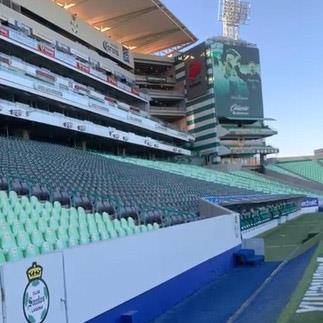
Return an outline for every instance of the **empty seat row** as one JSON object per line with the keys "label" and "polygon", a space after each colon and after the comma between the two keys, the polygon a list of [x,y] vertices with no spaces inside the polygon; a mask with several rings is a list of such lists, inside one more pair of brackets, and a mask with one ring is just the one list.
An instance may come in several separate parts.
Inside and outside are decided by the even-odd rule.
{"label": "empty seat row", "polygon": [[25,196],[19,197],[16,192],[12,191],[8,193],[5,191],[0,191],[0,263],[7,261],[14,261],[26,257],[33,256],[67,248],[87,244],[94,242],[118,238],[159,229],[160,225],[156,222],[138,225],[132,217],[126,217],[119,219],[112,219],[108,213],[88,213],[82,208],[63,208],[59,202],[52,203],[50,202],[41,202],[34,196],[29,198]]}
{"label": "empty seat row", "polygon": [[[119,218],[131,216],[139,223],[150,223],[156,221],[162,225],[173,225],[198,219],[198,211],[199,199],[204,196],[243,194],[249,194],[253,191],[242,188],[184,175],[180,173],[176,174],[160,169],[155,169],[126,161],[112,158],[59,145],[35,141],[0,137],[0,176],[8,179],[10,188],[16,191],[20,195],[27,193],[26,183],[29,187],[29,195],[34,195],[41,200],[47,199],[52,202],[58,201],[65,206],[83,207],[87,212],[103,211]],[[11,185],[14,181],[18,185]],[[186,169],[185,164],[182,169]]]}

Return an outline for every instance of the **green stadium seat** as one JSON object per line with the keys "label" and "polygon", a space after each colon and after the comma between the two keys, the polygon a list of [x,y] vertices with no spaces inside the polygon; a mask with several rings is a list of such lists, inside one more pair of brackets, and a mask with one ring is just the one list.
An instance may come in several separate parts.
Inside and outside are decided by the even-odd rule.
{"label": "green stadium seat", "polygon": [[25,250],[25,256],[28,257],[32,257],[36,256],[40,254],[39,248],[36,246],[32,244],[28,244]]}
{"label": "green stadium seat", "polygon": [[6,260],[9,261],[17,261],[22,259],[23,258],[23,254],[21,250],[17,247],[13,247],[8,250]]}

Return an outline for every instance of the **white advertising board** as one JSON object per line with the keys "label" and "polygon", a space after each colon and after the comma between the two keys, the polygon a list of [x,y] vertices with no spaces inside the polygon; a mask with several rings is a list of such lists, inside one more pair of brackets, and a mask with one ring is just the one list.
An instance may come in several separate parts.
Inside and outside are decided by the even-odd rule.
{"label": "white advertising board", "polygon": [[105,242],[96,243],[78,248],[63,250],[67,294],[68,300],[67,304],[69,323],[78,323],[86,321],[173,278],[187,270],[192,268],[240,244],[240,235],[235,232],[236,221],[234,215],[227,215],[166,228],[156,231]]}

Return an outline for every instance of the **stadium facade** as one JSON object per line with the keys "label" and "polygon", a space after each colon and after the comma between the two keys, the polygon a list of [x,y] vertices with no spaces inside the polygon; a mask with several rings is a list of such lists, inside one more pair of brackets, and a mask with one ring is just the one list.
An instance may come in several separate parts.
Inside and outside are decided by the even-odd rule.
{"label": "stadium facade", "polygon": [[[264,138],[277,133],[264,124],[259,52],[254,45],[222,39],[210,39],[186,51],[178,52],[180,48],[194,43],[198,39],[158,1],[153,5],[147,0],[143,8],[135,1],[131,10],[123,0],[112,8],[110,3],[56,3],[52,1],[26,1],[1,1],[1,71],[2,75],[1,118],[6,121],[0,132],[7,134],[16,134],[29,138],[57,141],[84,148],[109,150],[119,154],[145,154],[149,157],[173,158],[181,155],[188,159],[200,159],[202,164],[235,163],[257,166],[267,154],[276,153],[277,149],[266,145]],[[149,17],[146,25],[141,22],[144,16]],[[151,19],[156,19],[157,24],[152,24]],[[99,7],[104,14],[99,15]]]}

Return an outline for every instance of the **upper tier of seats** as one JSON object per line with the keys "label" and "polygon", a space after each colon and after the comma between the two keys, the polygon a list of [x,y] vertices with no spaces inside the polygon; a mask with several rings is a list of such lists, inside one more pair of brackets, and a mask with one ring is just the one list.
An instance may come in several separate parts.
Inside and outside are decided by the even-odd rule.
{"label": "upper tier of seats", "polygon": [[266,169],[274,171],[280,174],[291,176],[298,178],[302,178],[302,177],[297,175],[297,174],[290,171],[280,166],[275,164],[271,164],[266,166]]}
{"label": "upper tier of seats", "polygon": [[[190,177],[122,162],[111,158],[105,158],[96,154],[53,144],[0,137],[0,176],[8,178],[11,189],[21,194],[31,193],[42,199],[59,200],[62,204],[70,205],[70,200],[75,207],[81,206],[86,209],[104,210],[119,218],[131,216],[141,223],[151,223],[155,222],[168,225],[194,220],[197,216],[199,198],[208,195],[236,195],[253,193],[245,189]],[[199,168],[202,172],[204,168]]]}
{"label": "upper tier of seats", "polygon": [[201,180],[229,186],[232,187],[256,191],[259,192],[273,194],[293,194],[316,195],[315,193],[305,190],[277,182],[273,180],[270,180],[262,176],[255,173],[247,172],[244,171],[227,173],[193,165],[180,164],[163,161],[154,161],[136,158],[127,157],[127,158],[109,155],[104,155],[105,157],[133,164],[160,170],[171,173]]}
{"label": "upper tier of seats", "polygon": [[278,192],[282,194],[296,194],[313,195],[317,195],[317,193],[311,191],[306,189],[304,189],[290,185],[281,183],[270,179],[260,174],[254,172],[246,171],[239,171],[235,172],[230,173],[237,177],[239,182],[242,181],[248,180],[248,185],[251,187],[255,187],[256,190],[260,189],[263,192],[269,193],[273,193]]}
{"label": "upper tier of seats", "polygon": [[302,161],[298,161],[282,162],[277,165],[279,167],[293,173],[294,174],[310,180],[315,181],[321,183],[323,183],[323,168],[319,161],[313,160],[304,160]]}

